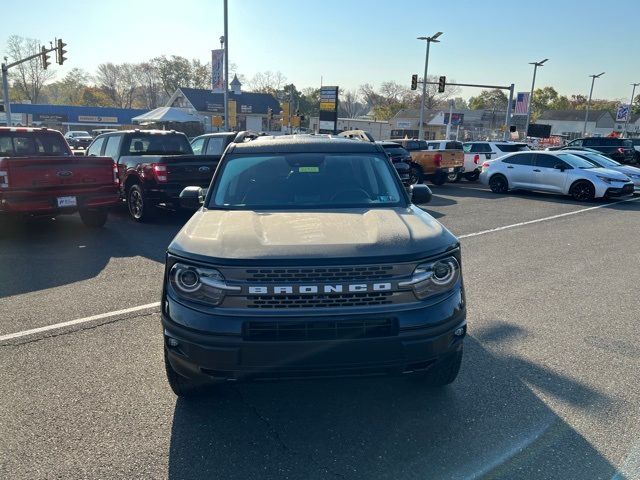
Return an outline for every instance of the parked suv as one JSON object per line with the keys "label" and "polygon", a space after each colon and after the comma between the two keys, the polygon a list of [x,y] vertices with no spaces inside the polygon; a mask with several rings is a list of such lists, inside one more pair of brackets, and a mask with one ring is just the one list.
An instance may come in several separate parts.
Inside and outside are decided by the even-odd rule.
{"label": "parked suv", "polygon": [[203,384],[236,380],[407,373],[422,376],[429,385],[440,386],[453,382],[460,368],[466,325],[466,304],[461,269],[460,244],[453,234],[415,204],[425,203],[432,197],[427,185],[414,185],[409,197],[381,145],[315,134],[262,138],[228,146],[205,197],[199,187],[186,188],[182,195],[184,205],[202,205],[168,247],[162,299],[162,316],[166,371],[169,384],[177,395],[190,395]]}
{"label": "parked suv", "polygon": [[629,164],[635,163],[635,152],[632,141],[628,139],[613,138],[605,137],[589,137],[574,140],[562,147],[553,147],[548,150],[569,150],[582,147],[596,150],[620,163]]}
{"label": "parked suv", "polygon": [[69,131],[63,136],[71,148],[76,149],[85,149],[92,143],[93,137],[86,131]]}
{"label": "parked suv", "polygon": [[483,163],[488,160],[493,160],[501,157],[509,153],[530,150],[526,143],[522,143],[499,141],[473,141],[464,143],[463,148],[465,153],[464,158],[464,176],[467,180],[472,181],[478,180],[482,167]]}

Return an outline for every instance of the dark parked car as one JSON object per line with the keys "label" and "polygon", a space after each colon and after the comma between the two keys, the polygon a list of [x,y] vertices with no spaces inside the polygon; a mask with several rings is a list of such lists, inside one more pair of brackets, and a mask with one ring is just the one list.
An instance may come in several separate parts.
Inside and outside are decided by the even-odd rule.
{"label": "dark parked car", "polygon": [[589,137],[574,140],[562,147],[552,147],[548,150],[563,150],[561,149],[573,150],[577,147],[589,148],[597,151],[607,156],[620,163],[627,164],[632,164],[636,162],[636,154],[631,140],[626,139],[603,137]]}
{"label": "dark parked car", "polygon": [[[410,173],[411,155],[408,150],[407,150],[396,142],[386,141],[376,141],[382,147],[396,167],[403,183],[407,188],[411,183]],[[404,164],[407,168],[399,168],[398,164]]]}
{"label": "dark parked car", "polygon": [[85,149],[92,143],[93,137],[86,131],[69,131],[63,136],[69,145],[72,149]]}

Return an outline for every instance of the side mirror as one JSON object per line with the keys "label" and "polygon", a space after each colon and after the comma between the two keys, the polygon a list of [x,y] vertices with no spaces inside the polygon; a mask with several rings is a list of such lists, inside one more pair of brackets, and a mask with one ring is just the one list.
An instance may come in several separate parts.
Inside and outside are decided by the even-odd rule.
{"label": "side mirror", "polygon": [[554,167],[554,169],[557,169],[561,171],[562,172],[564,172],[566,168],[565,165],[561,164],[556,164]]}
{"label": "side mirror", "polygon": [[432,198],[432,193],[428,186],[421,184],[416,184],[411,186],[410,192],[411,194],[411,202],[416,205],[425,204],[430,202]]}
{"label": "side mirror", "polygon": [[204,202],[204,193],[202,188],[197,186],[190,186],[183,189],[179,197],[179,201],[181,208],[192,210],[198,209]]}

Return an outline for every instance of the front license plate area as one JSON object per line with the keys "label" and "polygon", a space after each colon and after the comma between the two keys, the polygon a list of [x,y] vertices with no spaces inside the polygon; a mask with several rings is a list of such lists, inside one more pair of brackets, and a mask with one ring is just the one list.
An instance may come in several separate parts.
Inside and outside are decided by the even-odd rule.
{"label": "front license plate area", "polygon": [[77,198],[74,196],[66,196],[64,197],[57,197],[57,205],[59,208],[72,207],[76,207],[77,205]]}

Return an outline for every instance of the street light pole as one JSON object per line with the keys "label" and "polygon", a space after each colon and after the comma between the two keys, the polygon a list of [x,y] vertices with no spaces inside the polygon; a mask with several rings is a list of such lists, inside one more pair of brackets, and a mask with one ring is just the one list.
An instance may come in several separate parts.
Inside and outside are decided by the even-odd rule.
{"label": "street light pole", "polygon": [[635,91],[636,87],[640,85],[640,83],[632,83],[632,91],[631,98],[629,106],[629,112],[626,119],[623,131],[622,137],[624,138],[626,135],[627,130],[629,121],[631,116],[631,113],[633,109],[633,104],[635,93]]}
{"label": "street light pole", "polygon": [[228,104],[228,67],[229,63],[228,50],[228,44],[229,40],[228,31],[228,1],[224,0],[224,127],[225,131],[229,131]]}
{"label": "street light pole", "polygon": [[424,139],[424,131],[423,127],[424,117],[424,107],[425,105],[427,78],[430,47],[430,43],[433,42],[437,43],[440,41],[436,39],[444,32],[438,32],[430,37],[419,37],[416,39],[422,40],[426,40],[427,42],[424,72],[420,110],[419,127],[419,133],[418,137],[420,141]]}
{"label": "street light pole", "polygon": [[[11,118],[12,120],[10,101],[9,95],[8,72],[8,68],[6,63],[2,63],[1,67],[2,71],[3,97],[6,119],[7,127],[11,127]],[[5,56],[5,62],[8,60]]]}
{"label": "street light pole", "polygon": [[537,68],[543,66],[544,63],[548,61],[548,58],[538,62],[530,62],[529,64],[534,66],[532,84],[529,99],[527,113],[526,122],[524,131],[525,139],[526,139],[531,116],[532,104],[534,93],[535,84]]}
{"label": "street light pole", "polygon": [[583,138],[586,134],[586,131],[589,111],[591,102],[593,89],[594,87],[595,79],[601,77],[606,72],[601,72],[600,74],[596,75],[592,75],[588,76],[591,77],[592,81],[589,95],[588,102],[586,108],[585,118],[583,128],[582,134]]}

